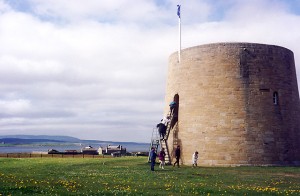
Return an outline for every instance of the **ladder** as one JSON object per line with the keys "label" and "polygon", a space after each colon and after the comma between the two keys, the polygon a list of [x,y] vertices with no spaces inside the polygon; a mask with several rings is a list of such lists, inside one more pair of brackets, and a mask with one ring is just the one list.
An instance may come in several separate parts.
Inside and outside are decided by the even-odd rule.
{"label": "ladder", "polygon": [[[166,155],[165,158],[165,163],[168,165],[172,164],[171,163],[171,158],[169,149],[168,144],[168,138],[170,133],[173,128],[172,126],[171,128],[171,123],[173,120],[173,115],[170,110],[167,116],[170,116],[170,122],[167,123],[166,128],[166,133],[164,141],[162,138],[161,139],[158,130],[158,128],[154,128],[152,134],[152,136],[150,146],[148,161],[150,161],[150,152],[153,146],[154,147],[155,147],[157,153],[159,148],[160,151],[163,147],[165,150]],[[176,123],[177,125],[177,122]]]}
{"label": "ladder", "polygon": [[170,132],[173,127],[171,127],[171,124],[173,120],[173,113],[171,113],[171,110],[168,114],[169,118],[170,116],[170,121],[167,123],[166,128],[166,136],[165,134],[166,141],[168,139]]}
{"label": "ladder", "polygon": [[162,146],[160,147],[165,149],[165,155],[166,153],[165,158],[165,164],[167,165],[171,165],[171,159],[168,146],[167,141],[168,140],[160,140],[161,145]]}
{"label": "ladder", "polygon": [[173,113],[171,113],[171,110],[168,114],[169,117],[170,115],[170,120],[167,124],[166,127],[166,131],[165,140],[161,140],[161,147],[165,149],[166,156],[165,157],[165,162],[167,165],[171,165],[171,159],[168,143],[167,143],[170,132],[172,128],[171,125],[171,123],[173,119]]}

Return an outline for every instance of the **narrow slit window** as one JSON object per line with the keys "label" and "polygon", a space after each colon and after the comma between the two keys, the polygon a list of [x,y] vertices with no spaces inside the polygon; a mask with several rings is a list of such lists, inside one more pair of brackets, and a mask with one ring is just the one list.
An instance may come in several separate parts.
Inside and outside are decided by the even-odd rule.
{"label": "narrow slit window", "polygon": [[273,103],[274,105],[278,105],[278,100],[279,102],[278,97],[278,92],[274,92],[273,95]]}

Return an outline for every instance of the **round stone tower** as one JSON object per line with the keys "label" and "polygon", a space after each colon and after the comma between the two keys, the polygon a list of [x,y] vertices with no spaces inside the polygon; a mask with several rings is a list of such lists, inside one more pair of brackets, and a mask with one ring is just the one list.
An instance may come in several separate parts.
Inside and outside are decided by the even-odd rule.
{"label": "round stone tower", "polygon": [[174,159],[174,151],[177,145],[181,145],[181,162],[190,166],[193,152],[198,151],[200,159],[197,164],[205,166],[254,165],[300,165],[300,104],[293,52],[285,48],[279,46],[251,43],[215,43],[188,48],[181,51],[181,59],[179,63],[177,52],[172,54],[169,59],[169,63],[165,103],[165,115],[169,112],[168,104],[175,99],[178,107],[174,111],[172,126],[167,143],[170,154]]}

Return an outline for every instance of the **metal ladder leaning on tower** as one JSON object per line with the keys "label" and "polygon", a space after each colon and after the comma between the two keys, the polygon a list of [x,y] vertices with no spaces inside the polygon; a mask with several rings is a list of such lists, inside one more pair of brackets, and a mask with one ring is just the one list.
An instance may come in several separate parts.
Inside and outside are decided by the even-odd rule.
{"label": "metal ladder leaning on tower", "polygon": [[[153,130],[151,140],[149,153],[151,150],[153,146],[157,152],[159,148],[160,150],[163,148],[164,148],[166,153],[165,160],[166,165],[171,165],[171,158],[169,149],[168,144],[168,138],[171,131],[175,126],[176,125],[171,126],[172,124],[174,115],[170,111],[167,116],[171,117],[170,118],[170,121],[167,123],[166,128],[166,134],[164,139],[160,138],[160,135],[158,131],[158,128],[153,128]],[[173,138],[173,143],[177,141],[176,138]],[[148,160],[150,163],[150,152],[149,154]],[[177,124],[177,123],[178,122],[174,123]]]}

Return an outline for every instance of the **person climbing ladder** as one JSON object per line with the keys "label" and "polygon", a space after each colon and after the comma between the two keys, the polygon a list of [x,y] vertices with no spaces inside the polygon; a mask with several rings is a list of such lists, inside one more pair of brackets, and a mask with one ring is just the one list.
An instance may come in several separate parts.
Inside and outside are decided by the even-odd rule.
{"label": "person climbing ladder", "polygon": [[170,108],[170,115],[172,115],[174,110],[177,105],[178,104],[174,101],[173,101],[169,104]]}

